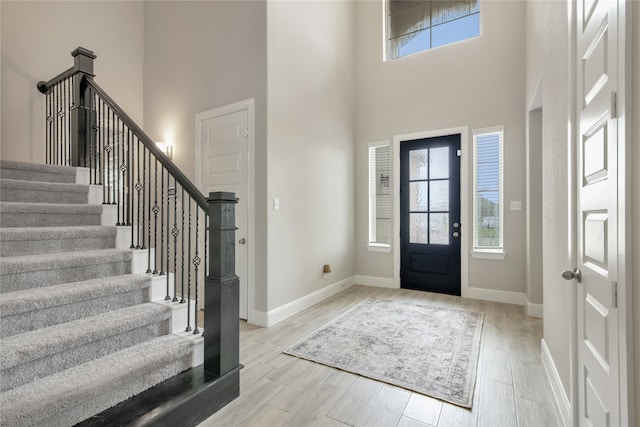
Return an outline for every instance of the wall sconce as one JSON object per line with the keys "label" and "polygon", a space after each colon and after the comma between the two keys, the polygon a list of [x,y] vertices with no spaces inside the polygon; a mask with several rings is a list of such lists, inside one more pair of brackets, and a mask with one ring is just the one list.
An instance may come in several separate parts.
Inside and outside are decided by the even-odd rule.
{"label": "wall sconce", "polygon": [[173,146],[168,143],[162,142],[156,142],[157,147],[170,159],[172,159],[173,153]]}

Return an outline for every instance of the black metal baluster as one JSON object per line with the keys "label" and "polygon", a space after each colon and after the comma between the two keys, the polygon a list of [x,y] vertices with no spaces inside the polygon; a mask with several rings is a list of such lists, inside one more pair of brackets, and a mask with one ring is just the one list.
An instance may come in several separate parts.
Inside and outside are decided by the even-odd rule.
{"label": "black metal baluster", "polygon": [[72,77],[66,79],[67,95],[65,111],[66,121],[65,119],[65,124],[67,131],[65,132],[67,141],[66,144],[67,149],[65,151],[66,158],[65,161],[65,165],[71,166],[71,143],[70,145],[71,137],[70,135],[71,131],[71,116],[70,111],[74,106],[72,102],[73,98],[73,90]]}
{"label": "black metal baluster", "polygon": [[128,132],[125,133],[125,125],[124,121],[121,121],[122,125],[121,136],[120,145],[121,143],[121,155],[120,170],[122,174],[121,179],[121,190],[122,194],[121,199],[121,205],[119,210],[122,214],[121,223],[122,227],[126,225],[127,199],[127,188],[126,177],[127,165],[125,151],[126,146],[128,138]]}
{"label": "black metal baluster", "polygon": [[[160,262],[160,268],[159,275],[165,275],[163,263],[164,259],[164,200],[165,196],[164,189],[164,172],[165,168],[161,164],[161,190],[160,220],[160,228],[161,226],[160,235],[161,240],[160,247],[160,254],[159,258]],[[167,294],[166,299],[170,299],[167,289]],[[168,282],[167,285],[168,288]]]}
{"label": "black metal baluster", "polygon": [[[187,325],[185,331],[186,333],[192,330],[190,323],[190,312],[191,290],[191,267],[189,264],[188,268],[188,272],[187,303]],[[189,225],[188,229],[189,233],[188,240],[188,256],[191,257],[191,241],[192,227],[191,198],[189,198],[188,205],[188,215]]]}
{"label": "black metal baluster", "polygon": [[110,198],[111,202],[110,204],[115,205],[116,203],[116,193],[119,179],[118,174],[116,171],[117,168],[116,161],[118,138],[117,133],[118,128],[117,125],[117,119],[115,113],[115,111],[111,109],[112,116],[111,121],[111,131],[112,135],[111,146],[112,148],[111,153],[112,159],[111,165],[109,169],[109,173],[111,184],[111,194]]}
{"label": "black metal baluster", "polygon": [[122,184],[120,180],[120,168],[121,154],[120,156],[122,141],[122,136],[120,133],[120,121],[117,116],[115,119],[116,134],[114,154],[114,162],[113,169],[116,181],[115,192],[114,204],[118,206],[116,207],[117,221],[116,225],[121,225],[120,208],[121,201],[120,198],[120,188]]}
{"label": "black metal baluster", "polygon": [[[147,273],[151,273],[151,172],[151,154],[149,151],[149,159],[147,164],[145,165],[149,166],[149,173],[144,173],[145,178],[149,191],[147,191],[147,209],[148,219],[146,223],[147,225],[147,246],[148,250],[147,255]],[[146,158],[148,149],[145,146],[144,150],[145,160]],[[142,212],[143,218],[144,219],[145,212]]]}
{"label": "black metal baluster", "polygon": [[[131,178],[131,169],[133,166],[132,147],[131,149],[133,137],[130,129],[127,128],[127,148],[126,152],[127,162],[127,202],[128,200],[127,209],[127,213],[126,222],[127,226],[131,226],[131,223],[133,215],[133,202]],[[133,234],[132,236],[132,243],[133,241]]]}
{"label": "black metal baluster", "polygon": [[101,98],[98,98],[98,109],[97,113],[98,131],[98,140],[96,150],[98,173],[98,180],[97,184],[102,186],[103,190],[103,202],[105,198],[104,172],[103,163],[103,157],[102,153],[103,149],[103,143],[104,135],[103,131],[104,127],[104,104]]}
{"label": "black metal baluster", "polygon": [[[208,246],[209,224],[209,216],[206,211],[204,214],[204,224],[205,228],[204,233],[204,272],[203,283],[207,284],[206,283],[206,277],[208,277],[209,260],[208,259]],[[206,302],[205,305],[206,308]],[[197,302],[197,297],[196,300]],[[203,334],[204,336],[204,331]]]}
{"label": "black metal baluster", "polygon": [[184,264],[185,244],[185,205],[184,207],[185,195],[184,188],[182,188],[182,235],[181,268],[181,297],[180,304],[185,302],[184,294],[185,288],[184,290],[185,279],[184,274],[184,270],[185,262]]}
{"label": "black metal baluster", "polygon": [[[158,213],[160,209],[157,203],[157,198],[158,182],[157,184],[158,176],[158,161],[155,157],[154,190],[154,204],[152,210],[154,214],[154,237],[153,241],[154,255],[153,260],[154,265],[153,274],[158,274],[157,265],[157,253],[155,253],[157,250],[157,221]],[[150,155],[151,158],[151,152]]]}
{"label": "black metal baluster", "polygon": [[59,96],[59,84],[56,84],[53,89],[54,93],[55,104],[54,115],[54,130],[55,136],[54,141],[54,151],[53,155],[54,159],[52,163],[53,164],[57,165],[58,163],[59,136],[58,123]]}
{"label": "black metal baluster", "polygon": [[61,165],[67,165],[68,150],[70,149],[70,144],[68,144],[69,136],[69,130],[67,127],[67,119],[64,113],[67,111],[68,95],[68,86],[67,82],[68,78],[61,81],[62,87],[61,114],[61,122],[62,132],[64,136],[63,141],[63,149],[61,153]]}
{"label": "black metal baluster", "polygon": [[112,150],[113,139],[112,124],[111,120],[110,115],[112,115],[110,109],[107,109],[107,114],[106,121],[105,125],[107,126],[107,135],[104,148],[105,154],[106,165],[105,170],[105,182],[104,184],[107,189],[107,197],[103,204],[111,204],[111,189],[113,185],[112,177],[111,172],[110,158],[110,154]]}
{"label": "black metal baluster", "polygon": [[51,148],[53,137],[53,122],[52,105],[52,101],[51,90],[46,94],[47,115],[46,119],[47,123],[46,144],[46,154],[47,164],[52,164],[52,146]]}
{"label": "black metal baluster", "polygon": [[[142,244],[141,249],[148,249],[145,245],[146,241],[145,230],[146,221],[145,220],[146,208],[146,204],[145,197],[147,192],[147,188],[149,184],[146,179],[146,148],[143,146],[141,147],[143,160],[142,163],[142,181],[143,179],[142,188],[142,221],[139,226],[142,227]],[[149,262],[148,265],[149,268]]]}
{"label": "black metal baluster", "polygon": [[137,139],[137,169],[137,181],[135,186],[137,193],[136,218],[136,222],[135,226],[136,230],[136,248],[139,249],[141,248],[140,243],[141,223],[140,219],[141,213],[141,192],[143,188],[142,184],[140,180],[140,169],[141,171],[140,162],[140,145],[141,143],[139,139]]}
{"label": "black metal baluster", "polygon": [[177,184],[174,176],[174,224],[172,234],[174,238],[173,253],[173,269],[174,279],[173,302],[178,302],[177,293],[177,252],[178,248],[177,243],[177,238],[180,232],[177,226]]}
{"label": "black metal baluster", "polygon": [[196,203],[196,221],[195,252],[195,256],[193,260],[194,267],[195,285],[195,298],[194,321],[194,329],[193,334],[198,334],[201,332],[198,328],[197,320],[198,312],[198,278],[199,266],[201,262],[201,258],[199,256],[199,213],[200,209]]}

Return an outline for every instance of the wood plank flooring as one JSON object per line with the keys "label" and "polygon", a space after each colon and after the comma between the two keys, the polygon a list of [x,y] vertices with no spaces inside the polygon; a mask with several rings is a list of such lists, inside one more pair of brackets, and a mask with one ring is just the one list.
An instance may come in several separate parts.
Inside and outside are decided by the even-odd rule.
{"label": "wood plank flooring", "polygon": [[[245,367],[241,372],[241,396],[199,425],[203,427],[241,426],[246,427],[307,426],[442,427],[457,426],[526,427],[543,427],[560,425],[554,414],[551,391],[540,357],[540,342],[542,335],[542,320],[525,316],[522,306],[481,301],[425,292],[354,286],[270,328],[260,328],[241,321],[240,360]],[[485,312],[473,408],[469,410],[426,396],[339,370],[283,354],[283,350],[354,305],[370,296],[426,302],[436,305]]]}

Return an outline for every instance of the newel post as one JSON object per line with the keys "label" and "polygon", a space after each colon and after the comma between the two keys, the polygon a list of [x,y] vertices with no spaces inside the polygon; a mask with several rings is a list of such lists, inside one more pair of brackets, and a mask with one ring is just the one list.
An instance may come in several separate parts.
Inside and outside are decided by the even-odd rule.
{"label": "newel post", "polygon": [[70,134],[71,156],[71,166],[87,166],[87,157],[86,159],[87,148],[91,140],[90,133],[92,127],[90,111],[91,109],[91,102],[86,81],[86,77],[93,77],[93,62],[96,56],[92,51],[78,46],[71,54],[74,58],[73,97],[73,104],[70,112],[71,130]]}
{"label": "newel post", "polygon": [[238,201],[234,193],[226,192],[211,192],[207,200],[209,208],[209,273],[205,283],[204,365],[204,369],[217,376],[221,376],[239,367],[239,280],[235,273],[235,205]]}

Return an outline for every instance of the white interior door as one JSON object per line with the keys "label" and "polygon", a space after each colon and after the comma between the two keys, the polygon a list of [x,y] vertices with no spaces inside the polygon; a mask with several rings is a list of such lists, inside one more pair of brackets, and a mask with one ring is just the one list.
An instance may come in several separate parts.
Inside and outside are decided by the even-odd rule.
{"label": "white interior door", "polygon": [[205,193],[220,191],[234,192],[239,201],[236,207],[236,225],[238,229],[236,233],[236,273],[239,278],[239,292],[240,304],[239,311],[241,319],[247,319],[248,303],[248,246],[252,243],[248,241],[248,162],[248,110],[236,112],[206,119],[201,122],[201,183]]}
{"label": "white interior door", "polygon": [[577,260],[581,275],[577,288],[577,343],[578,423],[582,426],[620,426],[619,357],[619,315],[617,307],[618,253],[618,172],[617,168],[618,152],[617,121],[615,117],[615,95],[618,90],[617,70],[618,58],[617,35],[618,4],[616,0],[579,0],[576,9],[576,58],[577,152]]}

